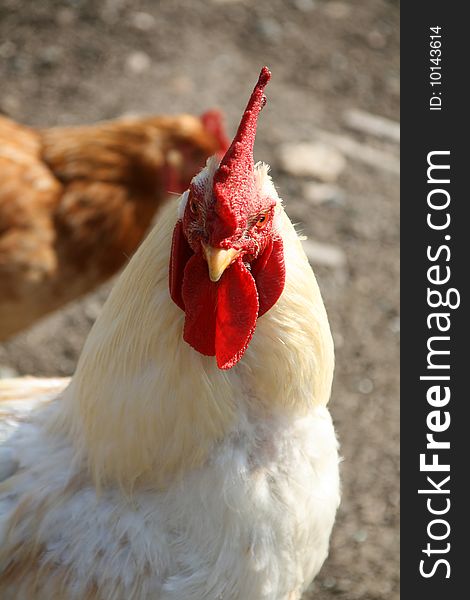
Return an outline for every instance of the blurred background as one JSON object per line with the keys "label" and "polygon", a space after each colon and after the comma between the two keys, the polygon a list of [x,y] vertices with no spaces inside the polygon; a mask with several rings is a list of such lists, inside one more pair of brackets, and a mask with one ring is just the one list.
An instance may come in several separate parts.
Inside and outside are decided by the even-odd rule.
{"label": "blurred background", "polygon": [[[398,600],[399,411],[398,404],[398,277],[399,207],[398,202],[399,2],[380,0],[257,0],[156,1],[118,0],[0,0],[0,112],[22,123],[35,126],[84,124],[128,114],[175,113],[186,112],[198,114],[213,106],[222,108],[228,133],[232,136],[261,66],[267,64],[274,75],[267,91],[268,103],[259,124],[254,158],[268,162],[290,217],[308,237],[305,248],[319,280],[336,342],[337,364],[331,407],[341,443],[343,498],[332,540],[331,553],[307,598],[355,600]],[[109,283],[0,346],[0,376],[33,375],[68,375],[73,373],[83,342],[110,289]]]}

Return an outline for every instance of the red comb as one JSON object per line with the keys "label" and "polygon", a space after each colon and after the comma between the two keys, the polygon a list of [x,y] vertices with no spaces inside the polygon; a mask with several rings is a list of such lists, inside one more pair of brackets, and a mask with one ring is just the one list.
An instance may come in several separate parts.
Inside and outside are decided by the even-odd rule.
{"label": "red comb", "polygon": [[[243,115],[236,134],[230,146],[222,160],[214,176],[213,184],[217,212],[229,226],[236,226],[236,219],[235,215],[247,202],[253,194],[254,188],[254,167],[253,152],[258,116],[266,101],[264,89],[271,77],[271,73],[267,67],[263,67],[256,85],[252,93]],[[238,210],[234,211],[235,206]]]}
{"label": "red comb", "polygon": [[203,113],[200,118],[203,125],[206,130],[207,131],[214,136],[219,146],[218,153],[219,156],[223,156],[227,151],[230,145],[230,141],[225,132],[222,114],[218,109],[212,109]]}

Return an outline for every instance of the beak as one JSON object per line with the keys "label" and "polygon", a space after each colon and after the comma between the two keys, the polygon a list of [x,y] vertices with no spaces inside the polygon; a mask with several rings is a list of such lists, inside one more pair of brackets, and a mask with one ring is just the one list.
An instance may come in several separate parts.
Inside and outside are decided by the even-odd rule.
{"label": "beak", "polygon": [[231,249],[215,248],[209,245],[202,243],[203,252],[207,262],[208,263],[209,277],[212,282],[218,282],[226,269],[240,254],[240,250]]}

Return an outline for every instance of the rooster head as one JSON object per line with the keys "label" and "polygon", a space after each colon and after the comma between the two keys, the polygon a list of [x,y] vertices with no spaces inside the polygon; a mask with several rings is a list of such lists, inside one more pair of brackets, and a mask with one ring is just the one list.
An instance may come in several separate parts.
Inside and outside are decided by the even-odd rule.
{"label": "rooster head", "polygon": [[183,194],[179,219],[174,229],[170,263],[170,293],[173,300],[185,313],[184,340],[202,354],[216,357],[218,367],[225,370],[233,367],[242,357],[255,331],[257,319],[275,304],[284,288],[285,272],[282,240],[277,232],[275,222],[277,195],[269,192],[273,186],[266,186],[260,173],[267,174],[265,165],[257,169],[254,164],[253,151],[258,116],[266,101],[264,89],[270,78],[270,71],[264,66],[243,115],[236,136],[219,164],[216,157],[211,158],[203,171],[193,178],[188,191]]}

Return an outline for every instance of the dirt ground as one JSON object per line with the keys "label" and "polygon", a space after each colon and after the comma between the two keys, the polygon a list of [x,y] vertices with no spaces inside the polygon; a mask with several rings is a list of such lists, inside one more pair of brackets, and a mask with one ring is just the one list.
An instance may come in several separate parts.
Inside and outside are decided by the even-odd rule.
{"label": "dirt ground", "polygon": [[[372,148],[392,158],[399,156],[396,143],[352,131],[345,123],[345,111],[356,108],[397,121],[399,116],[399,3],[380,0],[327,1],[323,0],[208,0],[204,1],[44,0],[27,2],[0,0],[0,109],[14,119],[33,125],[78,124],[119,116],[124,113],[199,112],[217,105],[225,111],[228,130],[232,134],[262,64],[270,66],[274,77],[267,90],[269,101],[260,121],[255,157],[271,164],[273,177],[290,215],[314,241],[334,246],[333,259],[312,259],[331,320],[337,351],[337,366],[331,408],[341,443],[343,498],[331,543],[331,553],[306,599],[327,600],[394,600],[399,598],[398,361],[398,248],[399,236],[398,175],[380,159],[375,165],[364,162],[360,148]],[[106,286],[0,347],[0,372],[41,375],[72,374],[84,339],[110,289]],[[282,169],[279,156],[282,143],[312,141],[321,130],[336,133],[362,144],[356,154],[349,152],[332,201],[311,202],[306,191],[307,179]]]}

